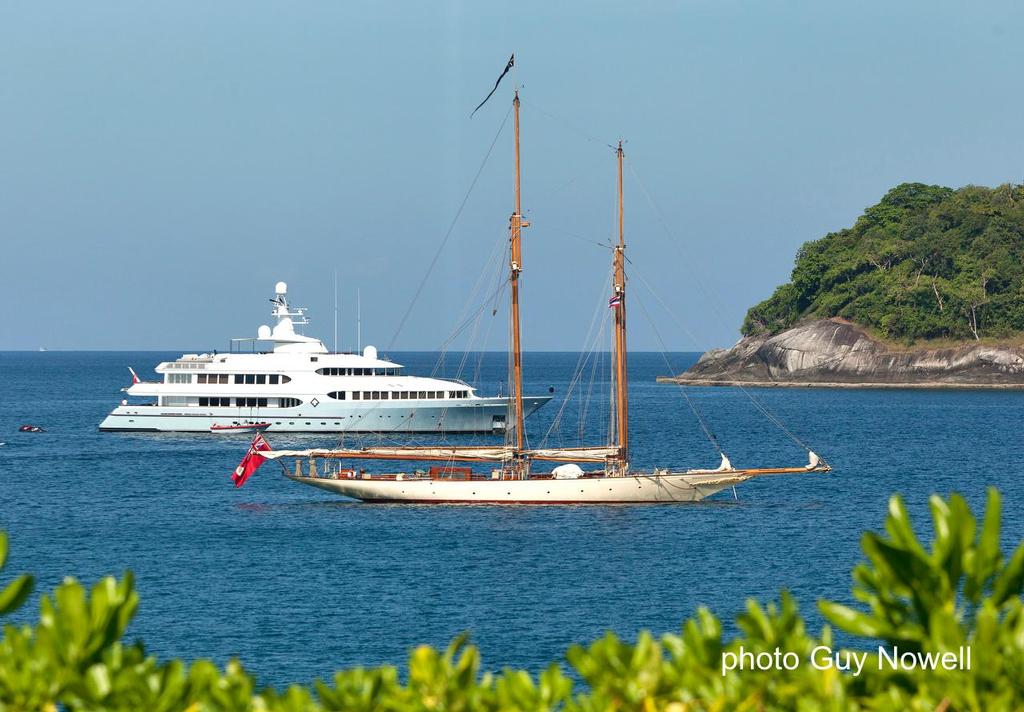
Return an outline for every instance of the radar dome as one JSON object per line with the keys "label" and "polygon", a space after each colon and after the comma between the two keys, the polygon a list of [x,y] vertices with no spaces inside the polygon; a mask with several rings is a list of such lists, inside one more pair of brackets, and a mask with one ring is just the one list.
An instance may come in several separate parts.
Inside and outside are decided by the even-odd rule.
{"label": "radar dome", "polygon": [[363,353],[364,358],[376,360],[378,356],[376,347],[369,345],[364,348]]}
{"label": "radar dome", "polygon": [[272,331],[270,327],[266,325],[261,325],[258,329],[258,338],[262,340],[267,340],[271,338]]}
{"label": "radar dome", "polygon": [[287,290],[287,284],[282,281],[275,284],[275,292],[278,294],[286,294]]}

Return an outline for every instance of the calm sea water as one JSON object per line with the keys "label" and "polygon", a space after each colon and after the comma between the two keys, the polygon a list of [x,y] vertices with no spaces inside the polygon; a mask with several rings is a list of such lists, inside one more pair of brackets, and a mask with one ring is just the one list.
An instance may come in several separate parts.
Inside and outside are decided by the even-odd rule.
{"label": "calm sea water", "polygon": [[[342,666],[403,663],[410,648],[421,643],[441,645],[468,629],[491,669],[512,665],[536,669],[561,656],[570,643],[592,640],[609,628],[630,638],[641,629],[672,631],[702,603],[729,620],[750,596],[769,600],[783,587],[796,592],[814,628],[821,624],[812,601],[821,597],[849,599],[849,570],[858,559],[860,532],[881,526],[889,493],[901,492],[924,530],[930,493],[960,491],[977,508],[988,484],[1004,492],[1004,539],[1012,543],[1024,536],[1024,449],[1020,435],[1024,392],[761,390],[751,391],[836,467],[834,474],[764,478],[698,505],[578,507],[362,506],[286,480],[268,466],[237,491],[227,477],[245,450],[245,437],[98,433],[96,427],[128,381],[127,364],[148,375],[155,364],[178,353],[0,353],[0,491],[0,526],[12,535],[8,573],[33,571],[45,591],[70,574],[87,581],[133,569],[143,603],[128,635],[141,638],[160,656],[239,658],[266,683],[306,682]],[[719,462],[677,386],[657,385],[653,378],[669,370],[660,354],[633,354],[630,361],[633,461],[644,466],[715,467]],[[689,389],[689,396],[736,465],[804,464],[806,454],[763,417],[739,389]],[[556,398],[527,421],[530,442],[539,443],[560,409],[579,356],[545,352],[524,358],[530,393],[555,389]],[[503,387],[504,355],[471,358],[462,373],[489,394]],[[585,374],[577,390],[592,393],[586,416],[599,433],[609,411],[598,395],[607,390],[606,367]],[[548,442],[576,444],[583,399],[571,399]],[[438,358],[434,353],[395,354],[413,372],[430,372]],[[330,437],[276,436],[274,445],[331,445]],[[38,423],[50,431],[34,435],[15,432],[20,423]],[[693,363],[695,354],[670,355],[675,371]],[[35,615],[36,598],[21,618]],[[448,358],[450,375],[459,358]]]}

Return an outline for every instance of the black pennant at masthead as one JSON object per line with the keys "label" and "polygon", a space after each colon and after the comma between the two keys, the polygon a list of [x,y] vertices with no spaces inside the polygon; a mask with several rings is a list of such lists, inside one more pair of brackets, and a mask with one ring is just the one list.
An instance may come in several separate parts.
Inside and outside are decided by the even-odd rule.
{"label": "black pennant at masthead", "polygon": [[513,53],[502,73],[498,78],[493,88],[484,100],[475,108],[471,114],[471,119],[475,112],[480,108],[492,97],[502,80],[514,65],[514,53]]}

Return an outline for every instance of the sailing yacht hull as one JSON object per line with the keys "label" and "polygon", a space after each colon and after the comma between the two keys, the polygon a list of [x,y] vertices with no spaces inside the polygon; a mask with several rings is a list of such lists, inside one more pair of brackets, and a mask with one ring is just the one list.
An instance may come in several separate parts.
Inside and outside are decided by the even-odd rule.
{"label": "sailing yacht hull", "polygon": [[368,503],[493,504],[524,505],[555,504],[609,504],[697,502],[733,485],[747,481],[753,476],[736,473],[669,473],[654,475],[632,475],[621,477],[584,478],[572,480],[538,479],[532,480],[374,479],[331,479],[323,477],[300,477],[289,475],[290,479]]}

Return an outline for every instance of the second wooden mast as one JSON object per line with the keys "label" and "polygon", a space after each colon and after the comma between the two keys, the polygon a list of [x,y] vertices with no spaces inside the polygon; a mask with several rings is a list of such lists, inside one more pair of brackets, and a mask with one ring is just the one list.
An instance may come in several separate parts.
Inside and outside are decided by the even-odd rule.
{"label": "second wooden mast", "polygon": [[617,163],[618,243],[614,249],[612,286],[613,290],[612,305],[615,311],[614,318],[615,331],[614,335],[616,364],[615,372],[616,380],[616,425],[619,453],[618,457],[620,470],[624,474],[628,466],[628,390],[626,328],[626,292],[623,193],[623,163],[624,153],[621,139],[616,149]]}
{"label": "second wooden mast", "polygon": [[524,421],[522,379],[522,364],[520,334],[519,279],[522,269],[521,230],[530,224],[522,218],[520,174],[520,100],[516,89],[513,102],[514,114],[515,174],[514,189],[514,211],[510,219],[510,256],[511,330],[512,364],[511,372],[514,418],[515,446],[517,451],[522,451],[524,446]]}

